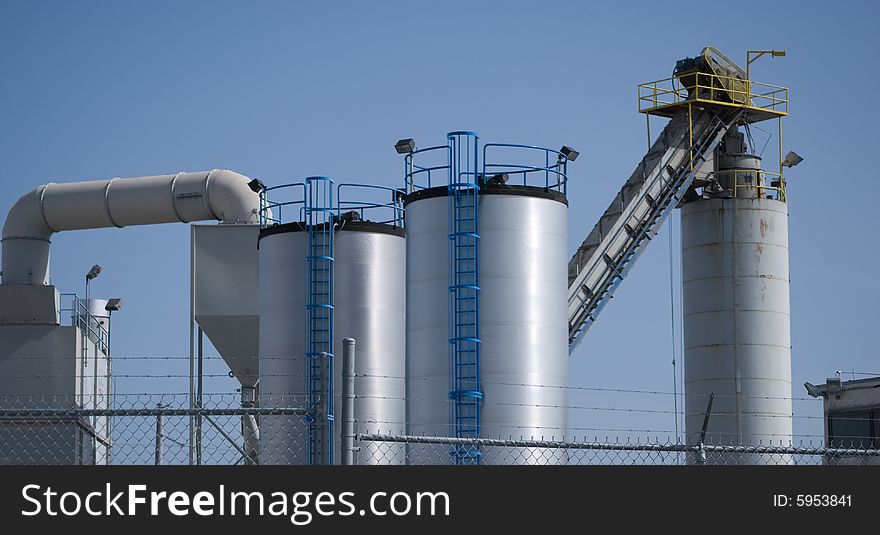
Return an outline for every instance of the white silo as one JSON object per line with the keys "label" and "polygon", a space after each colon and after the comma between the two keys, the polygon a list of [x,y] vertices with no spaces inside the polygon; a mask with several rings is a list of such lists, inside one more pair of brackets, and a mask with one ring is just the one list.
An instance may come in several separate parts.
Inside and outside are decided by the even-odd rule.
{"label": "white silo", "polygon": [[[789,444],[792,433],[790,313],[788,243],[788,212],[783,181],[769,179],[760,167],[760,158],[744,153],[742,134],[732,130],[716,154],[715,181],[706,184],[702,197],[685,204],[681,209],[686,431],[689,444],[698,441],[710,392],[715,395],[708,427],[707,444]],[[752,454],[709,454],[708,462],[718,464],[760,464],[789,462],[787,457]]]}
{"label": "white silo", "polygon": [[[469,175],[478,165],[467,165],[466,142],[472,155],[479,151],[473,134],[457,132],[449,135],[450,145],[419,150],[407,157],[409,173],[406,203],[407,235],[407,426],[408,434],[490,438],[509,437],[559,438],[566,433],[568,370],[567,335],[567,203],[565,195],[566,157],[559,152],[531,147],[486,144],[481,152],[520,149],[539,152],[542,164],[521,166],[483,162],[482,173]],[[442,450],[413,446],[409,456],[412,463],[556,464],[565,461],[564,452],[539,449]],[[459,183],[478,181],[477,210],[473,211],[473,196],[458,197],[474,227],[456,220],[456,194],[453,180],[437,180],[435,167],[413,163],[420,153],[431,152],[450,153],[449,176],[459,176]],[[454,232],[472,233],[475,226],[478,248],[475,261],[456,260]],[[455,338],[478,338],[479,352],[477,363],[468,362],[472,354],[456,358]],[[478,315],[455,304],[478,297]],[[455,286],[476,286],[480,290],[464,295],[455,293]],[[436,174],[431,184],[428,168]],[[468,377],[475,375],[477,379],[469,384]]]}
{"label": "white silo", "polygon": [[[349,336],[357,341],[355,418],[359,426],[397,433],[403,433],[405,412],[404,352],[405,278],[405,242],[400,208],[393,202],[348,201],[343,189],[343,199],[332,203],[332,239],[326,221],[309,227],[301,218],[302,201],[293,201],[290,205],[268,204],[275,213],[289,213],[294,222],[265,225],[259,238],[260,290],[260,403],[262,407],[295,407],[309,404],[309,360],[306,355],[317,338],[330,334],[333,343],[325,346],[335,353],[333,400],[335,418],[333,446],[338,453],[342,427],[338,422],[341,399],[341,341]],[[262,416],[260,428],[260,464],[307,464],[320,462],[309,445],[310,423],[300,416]],[[309,284],[307,258],[317,252],[309,247],[310,240],[332,240],[332,247],[322,247],[333,258],[323,264],[331,271],[329,293],[324,299],[332,308],[332,320],[324,316],[323,325],[308,325],[309,307],[316,303],[315,295],[326,293],[329,285],[320,282]],[[403,464],[403,447],[363,443],[359,456],[359,464]],[[365,220],[380,210],[385,213],[378,222]],[[384,197],[393,198],[392,191],[382,191]],[[334,455],[333,462],[338,464],[340,456]]]}

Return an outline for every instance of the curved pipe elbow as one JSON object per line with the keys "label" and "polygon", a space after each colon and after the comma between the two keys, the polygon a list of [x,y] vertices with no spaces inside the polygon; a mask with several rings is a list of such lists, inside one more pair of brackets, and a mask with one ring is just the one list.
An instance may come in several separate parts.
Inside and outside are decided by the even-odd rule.
{"label": "curved pipe elbow", "polygon": [[250,178],[230,170],[214,170],[207,179],[208,202],[212,213],[216,219],[225,223],[251,224],[259,222],[259,194],[253,191],[249,186]]}
{"label": "curved pipe elbow", "polygon": [[20,197],[7,214],[2,233],[3,240],[14,238],[31,239],[49,241],[53,231],[46,222],[42,210],[42,198],[46,185],[41,185]]}

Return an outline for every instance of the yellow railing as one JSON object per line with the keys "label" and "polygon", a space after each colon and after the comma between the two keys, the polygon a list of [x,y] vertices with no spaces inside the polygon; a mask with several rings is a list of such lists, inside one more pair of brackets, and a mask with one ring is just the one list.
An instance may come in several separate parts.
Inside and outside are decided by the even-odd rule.
{"label": "yellow railing", "polygon": [[647,112],[661,108],[696,102],[728,106],[743,107],[766,112],[779,116],[788,115],[788,91],[786,87],[732,77],[699,72],[693,72],[638,85],[639,112]]}
{"label": "yellow railing", "polygon": [[[769,198],[786,203],[786,185],[784,177],[780,174],[757,169],[737,169],[735,170],[725,170],[710,174],[710,177],[720,178],[724,176],[726,182],[732,178],[732,195],[734,198],[744,196],[744,192],[754,192],[756,198]],[[740,177],[744,177],[746,175],[750,175],[754,183],[748,183],[744,180],[740,181]]]}

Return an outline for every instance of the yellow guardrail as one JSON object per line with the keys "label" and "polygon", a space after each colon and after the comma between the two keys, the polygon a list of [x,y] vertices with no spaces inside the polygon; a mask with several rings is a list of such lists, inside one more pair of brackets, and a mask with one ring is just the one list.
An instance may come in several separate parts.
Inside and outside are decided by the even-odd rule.
{"label": "yellow guardrail", "polygon": [[[724,182],[728,182],[732,176],[732,187],[731,191],[734,198],[744,196],[746,192],[754,192],[754,197],[761,198],[769,198],[786,203],[786,183],[784,177],[780,174],[757,169],[737,169],[735,170],[725,170],[710,174],[709,177],[719,178],[725,176]],[[749,181],[739,179],[749,174]],[[752,194],[747,196],[751,198]]]}
{"label": "yellow guardrail", "polygon": [[739,78],[699,72],[691,72],[656,81],[639,84],[638,91],[639,111],[645,113],[664,108],[691,103],[702,103],[729,106],[742,107],[765,112],[774,116],[788,115],[788,88],[767,83],[745,80]]}

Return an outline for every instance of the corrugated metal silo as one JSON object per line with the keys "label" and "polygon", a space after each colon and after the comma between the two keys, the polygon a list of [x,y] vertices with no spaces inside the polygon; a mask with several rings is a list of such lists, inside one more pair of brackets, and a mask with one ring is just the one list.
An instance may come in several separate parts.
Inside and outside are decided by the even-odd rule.
{"label": "corrugated metal silo", "polygon": [[[789,444],[792,435],[791,364],[788,241],[788,210],[783,186],[767,184],[758,157],[734,152],[718,154],[718,170],[715,175],[721,190],[714,198],[701,198],[682,206],[682,270],[683,292],[686,427],[688,443],[698,440],[710,391],[716,393],[706,436],[713,444]],[[711,454],[708,462],[718,464],[759,464],[787,462],[788,458],[769,458],[765,455]],[[737,138],[728,136],[728,149]]]}

